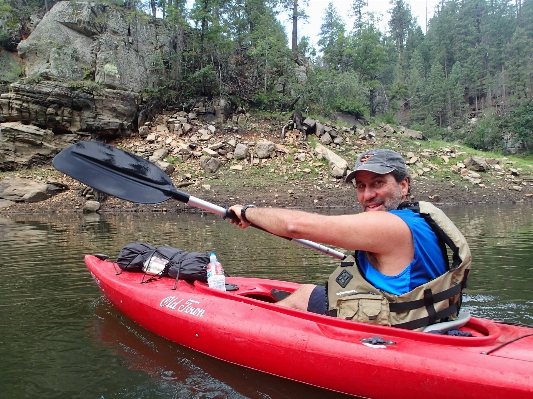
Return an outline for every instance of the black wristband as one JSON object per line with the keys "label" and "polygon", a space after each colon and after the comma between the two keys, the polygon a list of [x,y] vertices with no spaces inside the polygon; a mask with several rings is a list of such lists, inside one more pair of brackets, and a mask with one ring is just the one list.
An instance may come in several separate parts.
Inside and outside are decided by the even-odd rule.
{"label": "black wristband", "polygon": [[241,219],[247,223],[251,223],[246,217],[246,210],[249,208],[256,208],[256,206],[252,204],[247,204],[249,205],[245,205],[241,210]]}

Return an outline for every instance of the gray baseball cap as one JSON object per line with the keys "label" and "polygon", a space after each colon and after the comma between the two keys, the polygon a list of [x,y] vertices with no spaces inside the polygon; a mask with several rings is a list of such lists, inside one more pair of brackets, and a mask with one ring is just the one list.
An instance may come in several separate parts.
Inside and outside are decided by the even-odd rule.
{"label": "gray baseball cap", "polygon": [[373,149],[363,153],[358,157],[353,171],[346,177],[346,182],[349,182],[354,179],[357,171],[365,170],[380,174],[386,174],[395,170],[407,174],[407,170],[406,165],[402,156],[393,150],[385,149]]}

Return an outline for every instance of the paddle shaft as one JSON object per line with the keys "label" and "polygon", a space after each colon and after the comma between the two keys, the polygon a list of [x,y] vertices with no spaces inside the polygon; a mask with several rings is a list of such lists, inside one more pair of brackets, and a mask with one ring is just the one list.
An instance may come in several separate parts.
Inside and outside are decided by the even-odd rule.
{"label": "paddle shaft", "polygon": [[[226,218],[227,217],[233,220],[237,221],[239,220],[233,212],[227,209],[189,195],[188,197],[188,201],[182,201],[193,207],[205,210],[209,212]],[[308,248],[316,250],[322,253],[342,260],[347,257],[343,253],[309,240],[292,238],[289,237],[279,236]],[[270,233],[269,231],[257,225],[251,224],[254,227]],[[180,196],[185,194],[176,190]],[[180,201],[182,200],[173,196],[172,197]]]}

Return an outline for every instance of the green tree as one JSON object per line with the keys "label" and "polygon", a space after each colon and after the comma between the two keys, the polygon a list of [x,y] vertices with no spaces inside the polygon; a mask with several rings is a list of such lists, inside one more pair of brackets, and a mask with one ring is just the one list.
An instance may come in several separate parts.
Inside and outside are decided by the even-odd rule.
{"label": "green tree", "polygon": [[381,33],[377,27],[370,23],[363,25],[358,36],[353,37],[350,43],[350,47],[353,53],[352,62],[352,66],[355,71],[359,73],[364,80],[377,80],[386,60],[386,49],[382,42],[382,37]]}
{"label": "green tree", "polygon": [[466,112],[468,108],[468,104],[465,100],[465,83],[464,72],[460,62],[456,62],[453,66],[451,72],[446,80],[446,100],[447,104],[446,111],[448,124],[452,125],[457,120],[463,121],[466,117]]}
{"label": "green tree", "polygon": [[285,44],[287,39],[282,26],[272,13],[262,15],[257,21],[256,27],[250,36],[254,44],[250,49],[248,53],[254,65],[256,65],[255,72],[262,82],[262,90],[265,95],[270,92],[275,81],[275,77],[282,75],[287,69],[287,62],[290,58],[290,53]]}
{"label": "green tree", "polygon": [[512,111],[510,121],[511,119],[511,127],[513,132],[523,141],[525,145],[527,150],[530,151],[533,143],[533,101],[530,99],[528,99],[523,101]]}
{"label": "green tree", "polygon": [[323,54],[323,61],[328,68],[335,70],[347,70],[344,58],[347,45],[347,42],[345,24],[343,20],[332,3],[329,3],[326,9],[323,17],[319,35],[318,45]]}
{"label": "green tree", "polygon": [[517,2],[517,25],[525,30],[529,38],[533,38],[533,0],[522,0]]}
{"label": "green tree", "polygon": [[319,70],[312,78],[309,83],[310,91],[309,96],[316,100],[316,107],[319,112],[325,115],[330,115],[334,112],[341,111],[349,113],[357,117],[366,117],[369,115],[368,100],[369,95],[367,87],[362,83],[358,74],[352,71],[345,72],[341,72],[333,70]]}
{"label": "green tree", "polygon": [[443,4],[436,17],[431,19],[425,40],[428,48],[430,63],[436,62],[444,66],[444,72],[446,77],[457,59],[457,57],[465,53],[469,46],[465,38],[466,31],[458,23],[460,8],[461,6],[458,0],[450,0]]}
{"label": "green tree", "polygon": [[412,57],[406,91],[398,82],[393,93],[394,93],[394,98],[401,102],[402,108],[411,110],[409,119],[411,123],[423,123],[429,113],[425,87],[426,87],[425,69],[422,55],[416,50]]}
{"label": "green tree", "polygon": [[354,17],[353,33],[356,37],[360,33],[363,27],[364,23],[364,14],[363,9],[368,6],[367,0],[352,0],[350,8],[350,15]]}
{"label": "green tree", "polygon": [[403,0],[390,0],[390,4],[392,7],[389,11],[390,16],[389,25],[390,34],[396,45],[397,54],[399,59],[401,59],[405,48],[410,31],[413,29],[413,19],[410,6]]}
{"label": "green tree", "polygon": [[429,78],[426,87],[426,97],[428,102],[431,115],[439,127],[443,127],[443,120],[445,115],[446,105],[446,95],[444,74],[442,66],[436,63],[432,65]]}
{"label": "green tree", "polygon": [[305,21],[308,17],[303,7],[308,5],[308,0],[279,0],[279,4],[283,10],[288,11],[291,17],[292,24],[291,43],[291,47],[294,59],[298,61],[299,57],[298,50],[298,26],[301,21]]}
{"label": "green tree", "polygon": [[409,39],[415,32],[415,26],[410,7],[405,0],[389,0],[392,7],[388,11],[390,15],[389,25],[389,39],[390,61],[391,76],[392,84],[395,89],[396,93],[398,93],[397,89],[404,87],[408,78],[409,70],[409,54],[406,50],[408,45]]}
{"label": "green tree", "polygon": [[[194,25],[194,28],[190,30],[191,34],[183,57],[185,61],[183,72],[184,78],[183,85],[187,92],[204,95],[211,95],[215,93],[219,93],[223,86],[224,73],[227,69],[227,62],[232,52],[232,45],[224,25],[222,15],[224,8],[228,6],[230,0],[196,0],[193,4],[188,16]],[[181,22],[180,15],[176,13],[177,20]],[[211,82],[218,82],[213,86]]]}
{"label": "green tree", "polygon": [[378,100],[378,92],[381,85],[379,80],[382,72],[387,55],[387,51],[381,40],[381,33],[377,27],[371,22],[367,22],[362,25],[358,35],[350,37],[350,41],[346,53],[351,61],[352,69],[357,72],[368,89],[368,104],[371,117],[376,115],[380,104]]}
{"label": "green tree", "polygon": [[525,29],[518,27],[515,32],[511,40],[504,49],[505,59],[506,78],[507,87],[511,95],[518,99],[527,98],[531,98],[533,94],[533,45],[531,39],[529,38]]}

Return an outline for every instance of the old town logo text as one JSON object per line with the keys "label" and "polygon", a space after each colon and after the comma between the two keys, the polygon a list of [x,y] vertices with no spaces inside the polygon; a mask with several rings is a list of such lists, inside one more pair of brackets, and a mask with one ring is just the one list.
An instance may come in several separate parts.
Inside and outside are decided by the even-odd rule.
{"label": "old town logo text", "polygon": [[197,306],[201,303],[195,300],[189,299],[185,301],[175,296],[169,296],[160,301],[160,307],[164,307],[175,310],[179,312],[190,314],[194,316],[202,317],[206,310]]}

